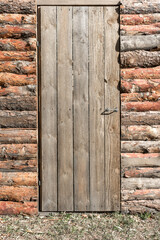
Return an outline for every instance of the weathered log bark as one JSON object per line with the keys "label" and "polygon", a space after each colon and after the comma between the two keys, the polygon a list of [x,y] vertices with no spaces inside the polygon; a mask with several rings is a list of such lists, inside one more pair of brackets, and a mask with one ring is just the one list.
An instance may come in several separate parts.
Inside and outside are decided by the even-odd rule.
{"label": "weathered log bark", "polygon": [[19,74],[35,74],[36,72],[36,64],[35,62],[19,61],[6,61],[2,62],[1,60],[0,65],[0,72],[7,72]]}
{"label": "weathered log bark", "polygon": [[148,101],[144,102],[125,102],[125,103],[123,102],[121,106],[122,111],[135,111],[140,112],[155,111],[159,111],[160,109],[160,101],[155,102],[151,102]]}
{"label": "weathered log bark", "polygon": [[121,101],[124,102],[135,102],[140,101],[138,102],[148,101],[152,101],[154,102],[159,100],[160,98],[160,90],[158,93],[158,91],[156,92],[152,92],[154,93],[150,92],[134,93],[122,93],[121,96]]}
{"label": "weathered log bark", "polygon": [[137,126],[121,126],[121,139],[124,140],[141,140],[145,141],[149,140],[160,140],[160,125],[149,126],[141,125],[143,126],[139,126],[135,125]]}
{"label": "weathered log bark", "polygon": [[17,14],[16,14],[0,14],[0,24],[8,24],[12,25],[23,24],[36,24],[36,16],[34,15]]}
{"label": "weathered log bark", "polygon": [[136,67],[154,67],[160,65],[160,53],[155,51],[156,52],[143,51],[143,50],[141,51],[136,51],[122,52],[121,55],[121,67],[125,68]]}
{"label": "weathered log bark", "polygon": [[145,189],[156,189],[160,188],[160,183],[159,179],[153,178],[148,178],[150,179],[146,178],[122,178],[122,190],[128,190]]}
{"label": "weathered log bark", "polygon": [[144,15],[140,14],[141,15],[137,14],[138,15],[134,14],[130,14],[124,15],[126,14],[121,14],[120,19],[120,23],[123,25],[137,25],[146,24],[146,25],[158,22],[160,22],[160,13],[153,13],[151,14],[142,14]]}
{"label": "weathered log bark", "polygon": [[31,111],[6,111],[2,110],[1,112],[0,110],[0,127],[3,128],[36,128],[37,123],[36,125],[37,112]]}
{"label": "weathered log bark", "polygon": [[12,51],[0,51],[0,61],[11,61],[15,60],[16,61],[20,60],[29,61],[35,61],[35,51],[20,52]]}
{"label": "weathered log bark", "polygon": [[147,114],[144,112],[122,112],[121,117],[121,124],[124,125],[160,125],[160,112],[147,112]]}
{"label": "weathered log bark", "polygon": [[3,215],[10,214],[8,215],[13,215],[24,214],[33,215],[38,214],[38,206],[37,202],[25,202],[21,203],[21,202],[3,201],[0,201],[0,214]]}
{"label": "weathered log bark", "polygon": [[35,187],[17,186],[0,186],[0,200],[3,201],[14,201],[19,202],[32,201],[36,201],[37,199],[37,188]]}
{"label": "weathered log bark", "polygon": [[127,93],[142,92],[159,92],[160,86],[160,79],[129,79],[127,80],[122,80],[121,83],[121,92]]}
{"label": "weathered log bark", "polygon": [[150,1],[150,0],[143,1],[139,0],[122,0],[121,12],[123,14],[140,14],[155,13],[159,13],[160,11],[160,7],[159,0]]}
{"label": "weathered log bark", "polygon": [[0,110],[8,110],[25,111],[36,111],[37,104],[36,99],[37,101],[37,98],[33,96],[25,96],[21,97],[17,96],[13,97],[8,96],[6,97],[0,97]]}
{"label": "weathered log bark", "polygon": [[160,157],[160,153],[151,153],[147,154],[137,153],[122,153],[121,156],[121,162],[122,168],[133,167],[160,167],[160,160],[159,162]]}
{"label": "weathered log bark", "polygon": [[22,172],[0,172],[0,185],[11,186],[37,186],[37,174],[32,172],[28,173]]}
{"label": "weathered log bark", "polygon": [[10,73],[2,72],[4,73],[0,73],[0,86],[5,87],[9,86],[7,85],[17,86],[34,85],[36,84],[36,75],[21,75]]}
{"label": "weathered log bark", "polygon": [[140,178],[138,177],[143,178],[143,177],[146,178],[160,178],[160,166],[159,168],[153,167],[155,168],[151,167],[153,168],[147,167],[148,168],[143,168],[137,167],[139,168],[128,168],[122,169],[122,176],[126,178],[137,178],[135,177]]}
{"label": "weathered log bark", "polygon": [[[30,51],[36,50],[36,38],[29,38],[25,39],[0,39],[0,51]],[[9,60],[10,59],[14,60],[12,57],[15,57],[15,60],[17,60],[19,60],[16,58],[20,58],[20,54],[21,54],[21,58],[28,57],[26,58],[31,60],[30,61],[35,59],[34,53],[32,51],[31,54],[32,54],[29,58],[28,53],[23,52],[21,53],[13,52],[10,54],[9,52],[8,55],[10,56]],[[7,59],[3,56],[3,52],[1,54],[1,59]],[[6,56],[7,58],[7,53],[6,52]],[[30,56],[30,52],[29,53]],[[18,55],[15,55],[16,54]]]}
{"label": "weathered log bark", "polygon": [[147,212],[156,213],[160,211],[160,200],[156,199],[157,200],[142,200],[122,201],[121,205],[121,209],[123,212],[140,213],[145,212],[143,213]]}
{"label": "weathered log bark", "polygon": [[152,68],[139,68],[123,69],[121,71],[121,77],[124,79],[160,79],[160,66]]}
{"label": "weathered log bark", "polygon": [[143,190],[122,190],[122,201],[135,200],[146,200],[144,199],[149,200],[160,199],[160,189],[145,189]]}
{"label": "weathered log bark", "polygon": [[30,14],[34,14],[36,10],[35,3],[35,1],[29,0],[22,0],[24,1],[18,0],[11,1],[9,0],[2,0],[4,1],[0,3],[0,13],[17,13]]}
{"label": "weathered log bark", "polygon": [[10,25],[4,25],[6,26],[0,25],[0,38],[23,38],[36,37],[36,35],[35,26],[33,25],[21,25],[23,26],[17,25],[14,26]]}
{"label": "weathered log bark", "polygon": [[159,153],[160,151],[160,141],[122,141],[121,144],[121,152],[124,153]]}
{"label": "weathered log bark", "polygon": [[12,86],[4,87],[0,87],[0,97],[3,96],[36,96],[36,85],[29,85],[25,86]]}
{"label": "weathered log bark", "polygon": [[159,49],[160,43],[160,36],[159,34],[155,34],[155,35],[132,36],[122,36],[121,39],[121,51],[127,51],[140,50],[144,50]]}
{"label": "weathered log bark", "polygon": [[155,34],[159,34],[160,32],[160,23],[153,23],[155,24],[145,25],[136,25],[132,26],[128,25],[121,25],[121,33],[122,37],[123,35],[127,36],[127,35],[131,36],[136,35],[140,35]]}
{"label": "weathered log bark", "polygon": [[37,130],[25,129],[15,129],[11,128],[13,129],[0,129],[0,142],[1,144],[18,143],[37,143]]}
{"label": "weathered log bark", "polygon": [[37,159],[33,159],[35,160],[6,160],[0,161],[0,171],[3,172],[36,172],[37,174]]}
{"label": "weathered log bark", "polygon": [[0,158],[1,162],[3,160],[27,160],[37,158],[37,144],[1,144],[0,147]]}

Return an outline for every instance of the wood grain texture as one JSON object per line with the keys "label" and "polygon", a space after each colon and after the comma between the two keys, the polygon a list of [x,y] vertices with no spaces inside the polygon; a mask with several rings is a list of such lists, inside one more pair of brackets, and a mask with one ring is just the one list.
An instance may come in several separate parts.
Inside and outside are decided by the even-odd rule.
{"label": "wood grain texture", "polygon": [[74,7],[73,10],[73,63],[74,85],[74,151],[74,195],[75,211],[89,211],[89,150],[88,113],[88,51],[88,7]]}
{"label": "wood grain texture", "polygon": [[118,0],[91,0],[93,1],[89,0],[79,0],[81,1],[77,0],[37,0],[37,5],[65,5],[63,6],[68,5],[75,5],[73,6],[77,5],[81,6],[88,5],[86,6],[93,5],[91,6],[95,5],[99,5],[97,6],[103,5],[101,6],[106,5],[119,5],[120,3],[120,1]]}
{"label": "wood grain texture", "polygon": [[41,190],[42,198],[42,211],[57,211],[57,106],[57,96],[56,89],[57,85],[56,80],[56,27],[56,7],[43,7],[41,10],[41,90],[41,134],[41,153],[42,181],[42,186]]}
{"label": "wood grain texture", "polygon": [[72,94],[72,88],[73,84],[72,73],[72,7],[57,7],[57,36],[58,50],[57,48],[58,56],[58,109],[58,211],[73,211],[73,123]]}
{"label": "wood grain texture", "polygon": [[103,7],[90,7],[89,10],[89,90],[90,112],[89,116],[90,126],[90,203],[91,203],[90,207],[90,211],[104,211],[104,171],[101,169],[104,169],[104,116],[100,114],[104,111],[104,36],[103,13]]}
{"label": "wood grain texture", "polygon": [[[119,28],[118,19],[117,8],[113,7],[112,8],[106,7],[104,8],[105,30],[105,90],[105,109],[107,108],[112,109],[117,108],[119,111],[109,115],[105,115],[105,209],[112,211],[116,211],[120,210],[120,94],[118,89],[120,79],[119,74],[119,66],[118,62],[119,52],[119,34],[118,36]],[[114,49],[116,45],[116,50]]]}

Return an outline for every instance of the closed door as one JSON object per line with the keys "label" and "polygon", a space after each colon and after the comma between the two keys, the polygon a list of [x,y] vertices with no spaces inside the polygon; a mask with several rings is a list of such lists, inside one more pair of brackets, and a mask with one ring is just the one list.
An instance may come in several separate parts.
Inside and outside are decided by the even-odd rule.
{"label": "closed door", "polygon": [[40,188],[40,211],[116,211],[120,209],[120,108],[119,85],[119,66],[118,62],[119,52],[119,8],[115,7],[97,6],[41,6],[39,9],[39,38],[40,44],[39,55],[39,128]]}

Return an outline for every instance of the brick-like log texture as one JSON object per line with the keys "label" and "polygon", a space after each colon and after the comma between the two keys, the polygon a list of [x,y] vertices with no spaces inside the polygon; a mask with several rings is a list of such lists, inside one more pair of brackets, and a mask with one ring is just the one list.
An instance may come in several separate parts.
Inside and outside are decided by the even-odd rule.
{"label": "brick-like log texture", "polygon": [[[121,203],[122,211],[129,212],[143,212],[147,211],[154,212],[160,211],[160,118],[160,7],[159,0],[147,0],[143,1],[139,0],[122,0],[120,20],[121,24],[121,88],[121,127],[122,151],[121,156],[122,196]],[[37,103],[36,48],[36,8],[35,1],[27,0],[5,0],[0,3],[0,144],[0,214],[37,214],[38,210],[37,201],[38,179],[37,168],[38,164],[37,157]]]}

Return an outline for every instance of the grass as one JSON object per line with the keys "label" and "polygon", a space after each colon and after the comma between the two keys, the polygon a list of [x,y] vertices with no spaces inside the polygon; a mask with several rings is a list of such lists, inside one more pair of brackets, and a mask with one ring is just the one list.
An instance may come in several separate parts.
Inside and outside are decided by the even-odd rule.
{"label": "grass", "polygon": [[137,215],[128,215],[119,213],[97,214],[85,214],[76,213],[72,214],[68,213],[57,213],[55,214],[51,214],[48,216],[33,216],[33,217],[18,215],[20,216],[0,216],[0,239],[11,240],[22,239],[38,239],[47,240],[51,239],[64,240],[79,240],[84,239],[91,240],[89,239],[108,240],[141,240],[146,239],[153,240],[151,239],[160,240],[160,214],[153,215],[149,213],[145,213]]}

